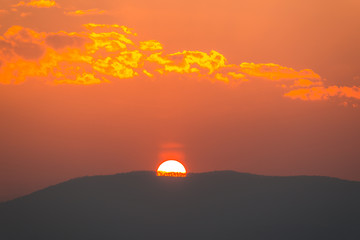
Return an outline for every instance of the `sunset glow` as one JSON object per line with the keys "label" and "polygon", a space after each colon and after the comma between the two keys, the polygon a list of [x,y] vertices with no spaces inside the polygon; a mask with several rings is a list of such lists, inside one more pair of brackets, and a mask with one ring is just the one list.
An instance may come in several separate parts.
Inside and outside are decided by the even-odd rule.
{"label": "sunset glow", "polygon": [[157,176],[162,176],[181,177],[185,177],[186,175],[186,170],[184,166],[179,162],[175,160],[167,160],[160,165],[157,170]]}
{"label": "sunset glow", "polygon": [[[0,202],[79,176],[112,174],[142,169],[153,173],[164,160],[172,160],[191,168],[191,172],[230,170],[273,176],[320,175],[360,181],[360,140],[360,74],[359,61],[360,23],[360,1],[295,1],[238,1],[234,0],[220,1],[109,0],[95,1],[45,0],[1,0],[0,8]],[[163,176],[185,176],[187,169],[161,169],[156,174]]]}

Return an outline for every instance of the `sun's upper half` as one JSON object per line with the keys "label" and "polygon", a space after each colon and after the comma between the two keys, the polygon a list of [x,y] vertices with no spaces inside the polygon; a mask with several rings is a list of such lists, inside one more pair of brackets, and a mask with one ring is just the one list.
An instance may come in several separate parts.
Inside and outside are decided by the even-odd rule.
{"label": "sun's upper half", "polygon": [[173,160],[168,160],[160,164],[160,165],[157,170],[157,175],[160,176],[164,176],[181,177],[185,177],[186,175],[186,170],[184,166],[179,161]]}

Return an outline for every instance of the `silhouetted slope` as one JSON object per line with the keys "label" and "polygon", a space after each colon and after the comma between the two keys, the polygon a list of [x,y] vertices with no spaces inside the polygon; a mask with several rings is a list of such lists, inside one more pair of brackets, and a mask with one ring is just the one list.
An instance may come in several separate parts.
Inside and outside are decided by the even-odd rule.
{"label": "silhouetted slope", "polygon": [[351,239],[360,240],[360,183],[325,177],[268,177],[225,171],[207,173],[191,174],[184,178],[158,177],[152,172],[136,172],[106,176],[83,177],[59,184],[12,201],[0,204],[0,240],[35,240],[112,239],[263,239],[291,240],[302,239]]}

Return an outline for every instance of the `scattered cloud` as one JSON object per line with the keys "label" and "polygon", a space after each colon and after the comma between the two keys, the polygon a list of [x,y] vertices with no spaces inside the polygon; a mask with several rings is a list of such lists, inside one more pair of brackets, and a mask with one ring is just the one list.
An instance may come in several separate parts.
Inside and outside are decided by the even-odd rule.
{"label": "scattered cloud", "polygon": [[101,15],[106,13],[106,11],[104,10],[100,10],[96,8],[95,9],[79,10],[73,11],[69,11],[65,12],[66,15],[75,16],[79,16],[96,15]]}
{"label": "scattered cloud", "polygon": [[324,84],[320,81],[315,82],[308,80],[310,79],[299,79],[298,81],[297,79],[291,87],[303,87],[318,86]]}
{"label": "scattered cloud", "polygon": [[164,52],[163,44],[155,40],[143,40],[138,38],[137,34],[127,27],[118,25],[94,24],[84,24],[84,30],[80,32],[54,32],[50,33],[40,32],[19,26],[14,26],[8,29],[0,39],[0,73],[2,77],[0,82],[4,84],[19,83],[23,82],[30,78],[37,78],[52,84],[98,84],[132,78],[152,78],[163,75],[177,75],[199,80],[206,80],[238,85],[251,81],[257,81],[261,80],[273,82],[275,87],[282,87],[286,98],[305,100],[327,100],[331,98],[360,99],[359,86],[325,86],[323,79],[311,69],[298,70],[272,63],[252,63],[230,64],[225,56],[214,50],[207,53],[199,51],[182,51],[168,54]]}
{"label": "scattered cloud", "polygon": [[146,41],[140,42],[140,49],[143,50],[147,50],[151,51],[156,50],[161,50],[163,49],[162,44],[157,41],[153,40],[148,40],[150,41]]}
{"label": "scattered cloud", "polygon": [[27,6],[30,7],[45,8],[56,7],[58,5],[55,1],[51,0],[32,0],[29,2],[22,1],[12,6],[15,7]]}
{"label": "scattered cloud", "polygon": [[356,86],[350,87],[328,86],[330,87],[317,87],[305,88],[301,88],[294,90],[291,91],[285,94],[285,96],[294,99],[299,99],[307,101],[312,100],[327,100],[332,97],[340,97],[358,99],[360,100],[360,88]]}
{"label": "scattered cloud", "polygon": [[22,12],[20,15],[20,17],[26,17],[31,15],[33,13],[27,12]]}
{"label": "scattered cloud", "polygon": [[41,39],[43,35],[29,29],[26,29],[20,26],[13,26],[5,32],[3,37],[0,38],[0,54],[3,58],[3,62],[7,62],[5,57],[13,56],[15,55],[25,60],[38,59],[43,55],[45,49],[43,43]]}

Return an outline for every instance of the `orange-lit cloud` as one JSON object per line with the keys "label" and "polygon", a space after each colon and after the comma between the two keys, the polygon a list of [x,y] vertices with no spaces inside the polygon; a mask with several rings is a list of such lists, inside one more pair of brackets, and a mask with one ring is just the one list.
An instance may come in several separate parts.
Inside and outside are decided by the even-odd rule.
{"label": "orange-lit cloud", "polygon": [[22,18],[29,16],[33,14],[29,12],[22,12],[21,14],[20,12],[20,17],[24,17]]}
{"label": "orange-lit cloud", "polygon": [[314,82],[308,79],[299,79],[298,81],[297,79],[291,87],[304,87],[317,86],[321,86],[323,83],[320,81]]}
{"label": "orange-lit cloud", "polygon": [[146,41],[140,42],[140,49],[143,50],[150,50],[148,51],[157,50],[162,50],[163,48],[161,44],[157,41],[153,40],[148,40],[150,41]]}
{"label": "orange-lit cloud", "polygon": [[340,97],[358,99],[360,100],[360,88],[355,86],[351,87],[350,87],[328,86],[330,87],[317,87],[305,88],[301,88],[294,90],[291,91],[285,94],[285,96],[294,99],[299,99],[307,101],[308,100],[326,100],[332,97]]}
{"label": "orange-lit cloud", "polygon": [[259,64],[253,63],[229,64],[225,56],[213,50],[208,53],[199,51],[184,51],[168,54],[164,53],[164,46],[156,40],[143,40],[138,38],[137,34],[127,27],[118,25],[94,24],[85,24],[82,32],[67,32],[63,31],[50,33],[39,32],[19,26],[14,26],[8,29],[0,38],[0,60],[1,64],[0,73],[2,77],[0,82],[4,84],[20,83],[32,78],[42,79],[44,82],[60,84],[97,84],[137,77],[146,78],[153,78],[157,76],[171,74],[181,75],[200,80],[207,80],[233,84],[245,84],[246,82],[262,80],[274,82],[274,87],[282,87],[284,91],[284,96],[292,99],[311,100],[326,100],[332,97],[338,97],[356,99],[360,99],[359,87],[325,86],[322,78],[310,69],[298,70],[272,63],[263,63]]}
{"label": "orange-lit cloud", "polygon": [[104,10],[100,10],[96,8],[94,9],[80,10],[72,11],[68,11],[64,13],[67,15],[74,16],[78,16],[95,15],[100,15],[106,13],[106,11]]}
{"label": "orange-lit cloud", "polygon": [[51,0],[32,0],[29,2],[21,1],[12,7],[14,7],[25,6],[41,8],[48,8],[57,6],[57,3],[55,1]]}
{"label": "orange-lit cloud", "polygon": [[45,35],[44,34],[35,32],[35,31],[18,26],[14,26],[9,29],[4,34],[0,39],[0,55],[3,61],[7,61],[11,66],[12,62],[12,57],[17,56],[25,61],[27,60],[40,58],[43,54],[45,50],[42,39]]}

